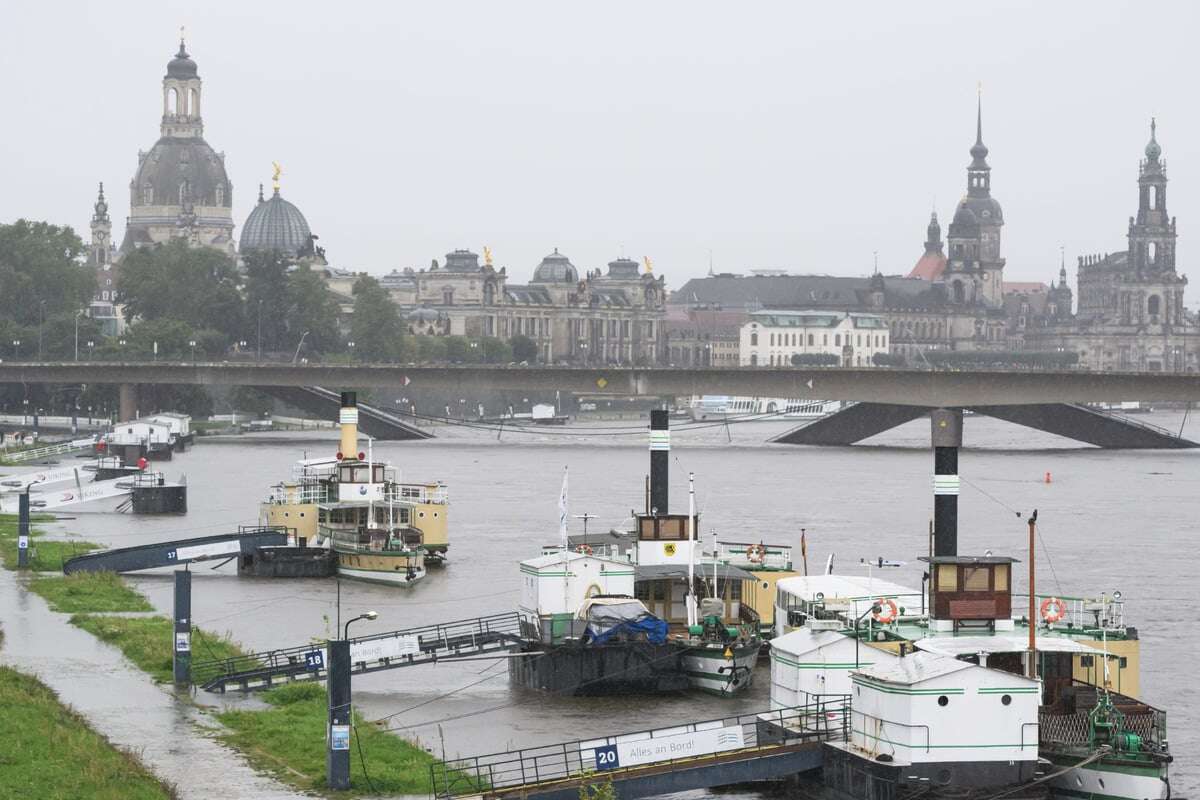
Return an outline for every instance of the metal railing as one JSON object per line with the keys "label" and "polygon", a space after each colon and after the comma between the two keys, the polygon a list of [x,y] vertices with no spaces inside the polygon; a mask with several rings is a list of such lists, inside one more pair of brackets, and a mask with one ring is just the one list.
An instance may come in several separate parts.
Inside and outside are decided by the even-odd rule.
{"label": "metal railing", "polygon": [[[788,570],[792,568],[791,546],[754,543],[750,542],[729,542],[717,541],[716,546],[716,557],[718,561],[749,569],[767,569]],[[761,546],[763,550],[750,550]]]}
{"label": "metal railing", "polygon": [[[518,643],[522,639],[518,612],[506,613],[351,638],[352,672],[368,672],[380,669],[432,661],[445,656],[453,657],[456,652],[476,650],[489,645]],[[203,688],[224,690],[226,684],[238,684],[243,688],[263,688],[252,684],[269,685],[271,678],[300,679],[323,679],[325,672],[324,641],[221,659],[192,662],[193,682]],[[401,638],[416,640],[416,652],[377,665],[367,661],[353,662],[355,646]]]}
{"label": "metal railing", "polygon": [[[594,780],[599,774],[616,778],[634,771],[688,764],[703,766],[715,759],[733,759],[740,756],[763,757],[799,744],[812,742],[849,740],[850,695],[823,695],[804,705],[616,735],[439,762],[430,766],[434,798],[450,798],[462,795],[520,793],[529,787]],[[687,747],[685,756],[642,759],[636,764],[605,768],[613,761],[605,756],[614,747],[639,743],[653,744],[655,740],[672,739],[677,742],[689,735],[701,733],[727,731],[740,746],[696,751],[699,744]]]}
{"label": "metal railing", "polygon": [[19,463],[73,452],[90,448],[95,445],[95,439],[89,438],[74,440],[53,445],[4,453],[3,459],[10,463]]}
{"label": "metal railing", "polygon": [[[1041,594],[1035,594],[1035,608],[1039,609],[1038,623],[1042,622],[1040,615],[1041,604],[1048,599],[1057,599],[1065,605],[1065,616],[1055,624],[1057,628],[1066,629],[1069,625],[1072,630],[1082,633],[1105,630],[1111,633],[1120,633],[1124,631],[1124,601],[1113,599],[1110,595],[1094,598]],[[1012,594],[1012,606],[1014,614],[1027,614],[1029,594]]]}

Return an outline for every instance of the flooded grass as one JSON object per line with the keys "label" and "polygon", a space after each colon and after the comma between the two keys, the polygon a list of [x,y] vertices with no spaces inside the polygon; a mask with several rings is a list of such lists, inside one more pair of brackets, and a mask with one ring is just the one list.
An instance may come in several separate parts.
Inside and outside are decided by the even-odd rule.
{"label": "flooded grass", "polygon": [[0,796],[30,798],[90,798],[94,800],[168,800],[177,796],[172,788],[155,778],[134,755],[119,749],[89,726],[84,718],[60,702],[54,692],[35,678],[4,667],[0,668],[0,741],[5,742],[0,758]]}
{"label": "flooded grass", "polygon": [[[304,683],[281,687],[265,692],[263,697],[271,708],[258,711],[229,710],[215,715],[231,731],[220,738],[244,753],[255,766],[302,790],[322,790],[326,782],[326,747],[327,697],[324,685]],[[348,794],[390,794],[431,795],[430,767],[437,760],[417,745],[373,726],[356,713],[350,752],[352,788]]]}
{"label": "flooded grass", "polygon": [[[81,540],[49,541],[42,538],[44,532],[35,524],[31,524],[30,537],[29,570],[38,572],[61,571],[64,560],[101,548],[97,544]],[[0,515],[0,558],[7,569],[16,570],[18,562],[18,524],[16,515]],[[53,516],[43,515],[31,515],[31,523],[53,520]]]}
{"label": "flooded grass", "polygon": [[[131,662],[160,682],[171,682],[173,678],[172,658],[174,637],[172,620],[162,617],[123,618],[76,614],[69,619],[72,624],[119,648]],[[220,636],[194,627],[191,642],[193,660],[221,659],[244,655],[244,651],[226,635]]]}
{"label": "flooded grass", "polygon": [[119,576],[111,572],[79,573],[60,577],[40,576],[33,579],[28,585],[29,589],[46,599],[53,611],[65,613],[98,612],[137,612],[154,610],[152,605],[140,594],[134,590]]}

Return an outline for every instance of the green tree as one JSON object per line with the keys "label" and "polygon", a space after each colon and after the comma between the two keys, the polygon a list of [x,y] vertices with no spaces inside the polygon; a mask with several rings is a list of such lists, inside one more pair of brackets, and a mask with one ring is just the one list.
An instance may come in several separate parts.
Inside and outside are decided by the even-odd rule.
{"label": "green tree", "polygon": [[243,332],[243,302],[237,286],[237,275],[232,259],[212,248],[193,248],[181,239],[169,243],[133,250],[121,263],[119,297],[125,308],[126,319],[132,321],[139,318],[149,321],[167,319],[180,321],[197,330],[214,330],[222,333],[226,346]]}
{"label": "green tree", "polygon": [[445,353],[445,359],[453,363],[470,363],[478,360],[477,354],[472,349],[470,345],[471,341],[466,337],[462,336],[449,336],[444,338],[446,348]]}
{"label": "green tree", "polygon": [[415,354],[416,360],[424,363],[445,361],[447,357],[447,338],[438,336],[426,335],[412,337],[416,343]]}
{"label": "green tree", "polygon": [[524,362],[535,363],[538,359],[538,346],[534,340],[524,335],[518,335],[511,338],[509,343],[511,346],[513,359],[518,362]]}
{"label": "green tree", "polygon": [[511,346],[506,342],[498,338],[492,337],[486,337],[481,341],[482,359],[485,363],[495,364],[512,362],[513,358],[513,351]]}
{"label": "green tree", "polygon": [[374,277],[364,275],[357,280],[353,288],[354,302],[354,311],[350,337],[355,343],[355,350],[358,357],[374,361],[392,361],[400,359],[404,353],[403,340],[404,325],[398,309],[386,291]]}
{"label": "green tree", "polygon": [[288,324],[291,313],[289,291],[288,263],[278,251],[253,251],[245,256],[245,321],[242,338],[264,352],[283,351],[288,332]]}
{"label": "green tree", "polygon": [[81,265],[81,256],[84,251],[83,243],[71,228],[21,219],[9,225],[0,225],[0,316],[27,326],[40,325],[42,321],[56,315],[69,315],[86,306],[95,292],[94,273]]}
{"label": "green tree", "polygon": [[288,278],[289,317],[287,321],[289,340],[297,343],[305,330],[309,332],[304,345],[313,352],[330,353],[338,351],[341,347],[338,325],[339,305],[336,299],[328,290],[320,274],[311,270],[307,265],[301,265]]}

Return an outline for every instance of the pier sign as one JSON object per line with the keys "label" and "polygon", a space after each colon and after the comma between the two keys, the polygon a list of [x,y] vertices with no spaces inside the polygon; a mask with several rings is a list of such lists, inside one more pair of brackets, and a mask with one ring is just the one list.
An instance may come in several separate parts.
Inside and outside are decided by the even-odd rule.
{"label": "pier sign", "polygon": [[305,667],[309,670],[319,670],[324,668],[325,662],[325,653],[324,649],[315,649],[305,653]]}
{"label": "pier sign", "polygon": [[392,637],[352,642],[350,648],[351,663],[366,662],[420,654],[419,636],[394,636]]}
{"label": "pier sign", "polygon": [[595,768],[599,771],[648,764],[682,758],[688,758],[745,748],[744,732],[740,726],[730,726],[682,733],[665,736],[594,746]]}

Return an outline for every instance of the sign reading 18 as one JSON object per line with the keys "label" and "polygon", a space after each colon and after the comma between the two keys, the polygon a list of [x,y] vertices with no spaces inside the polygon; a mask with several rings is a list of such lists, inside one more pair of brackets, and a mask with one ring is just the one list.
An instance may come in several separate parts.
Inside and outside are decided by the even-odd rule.
{"label": "sign reading 18", "polygon": [[596,769],[601,771],[615,769],[620,767],[616,745],[609,745],[595,748]]}

